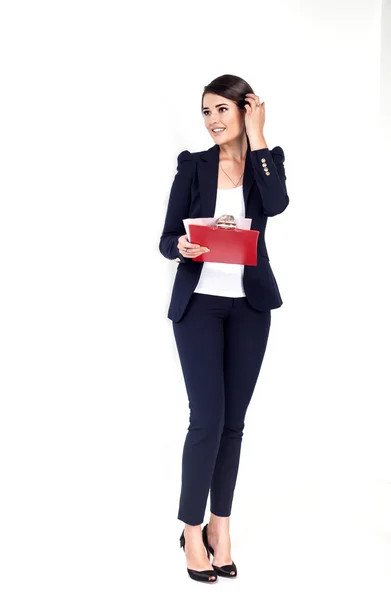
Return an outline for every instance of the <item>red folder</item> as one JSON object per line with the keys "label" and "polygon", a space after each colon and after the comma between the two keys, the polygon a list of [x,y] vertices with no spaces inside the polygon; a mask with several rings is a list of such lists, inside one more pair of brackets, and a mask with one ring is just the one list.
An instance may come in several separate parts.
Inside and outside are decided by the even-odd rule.
{"label": "red folder", "polygon": [[209,248],[211,252],[206,252],[192,259],[195,261],[202,262],[213,262],[239,264],[253,266],[257,266],[257,245],[259,234],[259,230],[231,229],[227,229],[215,226],[207,226],[203,225],[189,224],[189,232],[191,243],[195,243]]}

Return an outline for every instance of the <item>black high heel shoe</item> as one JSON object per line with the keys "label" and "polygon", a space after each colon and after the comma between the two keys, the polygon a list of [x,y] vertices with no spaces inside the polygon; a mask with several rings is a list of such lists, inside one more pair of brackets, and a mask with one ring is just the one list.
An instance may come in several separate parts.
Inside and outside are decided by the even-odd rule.
{"label": "black high heel shoe", "polygon": [[[237,576],[237,567],[233,561],[231,565],[224,565],[220,567],[212,564],[213,568],[217,574],[217,575],[225,577],[234,578]],[[208,554],[209,559],[210,553],[214,555],[214,549],[210,546],[208,542],[207,529],[207,523],[202,530],[202,538]],[[231,576],[231,571],[236,572]]]}
{"label": "black high heel shoe", "polygon": [[[216,573],[214,569],[199,571],[192,569],[187,568],[188,573],[191,578],[197,581],[209,583],[216,583],[218,579]],[[180,538],[180,547],[182,547],[185,552],[185,544],[184,529]],[[216,579],[209,579],[212,575]]]}

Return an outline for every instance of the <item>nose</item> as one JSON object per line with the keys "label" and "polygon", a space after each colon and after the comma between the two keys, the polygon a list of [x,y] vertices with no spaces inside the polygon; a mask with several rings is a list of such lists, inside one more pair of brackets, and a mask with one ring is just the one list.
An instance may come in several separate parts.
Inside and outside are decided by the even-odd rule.
{"label": "nose", "polygon": [[219,123],[219,122],[216,118],[216,117],[212,115],[210,118],[210,123],[213,125],[215,125]]}

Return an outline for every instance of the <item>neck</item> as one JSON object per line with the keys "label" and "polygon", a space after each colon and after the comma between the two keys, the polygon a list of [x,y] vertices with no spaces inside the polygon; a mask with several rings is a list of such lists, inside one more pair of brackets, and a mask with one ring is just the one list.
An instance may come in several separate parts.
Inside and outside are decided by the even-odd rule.
{"label": "neck", "polygon": [[219,160],[228,160],[239,163],[245,160],[248,148],[249,147],[247,135],[243,135],[225,144],[221,144],[219,147]]}

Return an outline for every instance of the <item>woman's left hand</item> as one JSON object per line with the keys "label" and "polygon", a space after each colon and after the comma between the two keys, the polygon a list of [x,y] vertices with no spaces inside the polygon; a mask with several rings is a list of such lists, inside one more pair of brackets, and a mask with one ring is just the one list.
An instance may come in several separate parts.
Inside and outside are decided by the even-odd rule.
{"label": "woman's left hand", "polygon": [[264,102],[258,106],[256,106],[259,102],[259,98],[256,94],[249,93],[244,96],[246,100],[251,105],[245,104],[246,113],[245,114],[245,126],[248,137],[251,138],[251,136],[257,137],[258,136],[263,136],[263,132],[265,121],[265,104]]}

